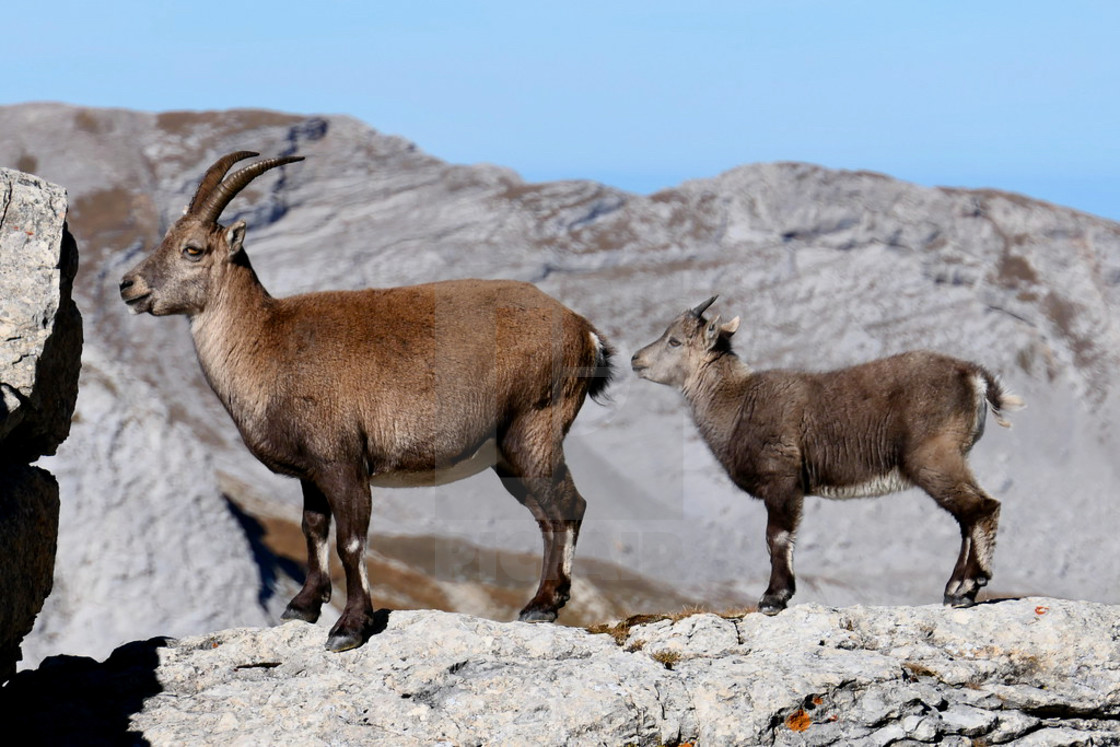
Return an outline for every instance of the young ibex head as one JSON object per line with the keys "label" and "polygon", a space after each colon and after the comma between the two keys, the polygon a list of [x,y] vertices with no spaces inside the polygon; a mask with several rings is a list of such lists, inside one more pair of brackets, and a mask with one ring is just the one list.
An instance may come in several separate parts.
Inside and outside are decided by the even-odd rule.
{"label": "young ibex head", "polygon": [[680,314],[657,340],[638,351],[632,358],[632,369],[641,377],[651,381],[683,389],[691,375],[722,350],[728,350],[730,337],[737,331],[740,321],[738,316],[724,324],[718,315],[710,320],[704,319],[703,314],[719,296],[714,296],[699,305]]}
{"label": "young ibex head", "polygon": [[221,213],[234,197],[257,176],[272,168],[304,159],[300,157],[269,158],[252,164],[225,178],[232,164],[260,154],[249,151],[237,151],[221,158],[208,169],[185,213],[171,228],[155,251],[124,276],[120,284],[121,296],[133,313],[150,313],[154,315],[184,314],[192,316],[203,311],[230,266],[248,264],[242,248],[246,227],[245,221],[238,221],[227,228],[217,223]]}

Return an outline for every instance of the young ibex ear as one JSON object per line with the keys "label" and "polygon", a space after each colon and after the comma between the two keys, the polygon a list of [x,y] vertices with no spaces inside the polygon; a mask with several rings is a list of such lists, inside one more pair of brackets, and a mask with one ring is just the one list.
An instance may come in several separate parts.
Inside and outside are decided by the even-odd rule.
{"label": "young ibex ear", "polygon": [[704,336],[706,347],[710,349],[714,347],[719,339],[722,337],[728,338],[736,332],[740,323],[740,318],[737,316],[725,324],[721,324],[721,317],[717,315],[709,321],[705,327]]}
{"label": "young ibex ear", "polygon": [[704,330],[704,336],[705,346],[710,349],[716,344],[719,336],[721,317],[717,314],[708,321]]}
{"label": "young ibex ear", "polygon": [[243,247],[243,242],[246,230],[246,224],[243,220],[239,220],[227,228],[225,237],[229,248],[229,254],[231,257],[239,253]]}

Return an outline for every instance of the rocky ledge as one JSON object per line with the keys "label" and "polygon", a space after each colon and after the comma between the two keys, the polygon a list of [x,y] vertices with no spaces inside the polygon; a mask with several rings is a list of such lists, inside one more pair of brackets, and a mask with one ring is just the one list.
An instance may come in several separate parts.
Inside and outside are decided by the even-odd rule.
{"label": "rocky ledge", "polygon": [[21,672],[0,693],[0,714],[53,743],[83,742],[278,744],[687,744],[880,744],[930,742],[953,744],[1120,744],[1120,607],[1040,597],[984,603],[973,608],[795,606],[780,615],[641,617],[594,629],[501,622],[434,611],[382,611],[383,630],[357,651],[331,655],[324,650],[325,627],[296,622],[269,629],[235,629],[198,637],[128,644],[102,663],[78,657],[52,657],[36,670]]}

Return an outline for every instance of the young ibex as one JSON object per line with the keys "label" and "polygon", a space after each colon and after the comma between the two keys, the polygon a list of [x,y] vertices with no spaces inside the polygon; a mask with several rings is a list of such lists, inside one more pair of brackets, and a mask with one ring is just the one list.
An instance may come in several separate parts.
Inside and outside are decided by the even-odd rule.
{"label": "young ibex", "polygon": [[781,611],[794,593],[793,546],[805,494],[839,498],[883,495],[913,486],[920,487],[957,519],[963,537],[959,557],[944,593],[944,604],[968,607],[989,580],[1000,505],[980,488],[967,466],[966,455],[983,433],[987,408],[1005,428],[1001,410],[1022,407],[1021,399],[1005,393],[994,376],[977,364],[930,352],[910,352],[827,373],[775,370],[754,372],[731,351],[730,339],[740,325],[738,316],[726,323],[703,316],[715,297],[678,316],[659,339],[635,353],[631,366],[640,377],[681,390],[705,441],[737,486],[765,503],[768,516],[766,539],[771,561],[770,583],[759,603],[760,611],[773,615]]}
{"label": "young ibex", "polygon": [[205,174],[190,205],[153,253],[123,277],[119,293],[134,313],[188,315],[196,351],[207,380],[232,417],[250,451],[270,469],[301,480],[309,569],[305,584],[285,610],[284,618],[315,621],[331,593],[327,543],[332,514],[337,521],[337,548],[345,571],[347,602],[326,646],[337,652],[363,645],[375,622],[363,557],[371,511],[370,485],[438,484],[493,467],[507,490],[534,514],[545,542],[539,590],[520,613],[520,619],[552,621],[569,597],[571,562],[585,507],[566,465],[561,444],[586,397],[600,395],[609,380],[611,349],[588,321],[529,284],[511,281],[459,280],[406,287],[313,293],[273,299],[258,280],[243,246],[247,224],[218,225],[219,216],[234,196],[262,172],[303,158],[289,157],[260,160],[225,177],[235,162],[258,155],[243,150],[221,158]]}

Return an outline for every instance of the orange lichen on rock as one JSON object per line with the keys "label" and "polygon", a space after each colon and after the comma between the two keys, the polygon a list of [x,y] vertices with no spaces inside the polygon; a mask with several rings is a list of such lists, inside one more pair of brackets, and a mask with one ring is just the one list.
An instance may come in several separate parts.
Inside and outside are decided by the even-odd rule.
{"label": "orange lichen on rock", "polygon": [[785,720],[785,725],[791,730],[797,732],[802,732],[807,730],[812,724],[812,719],[804,710],[800,709],[789,715]]}

